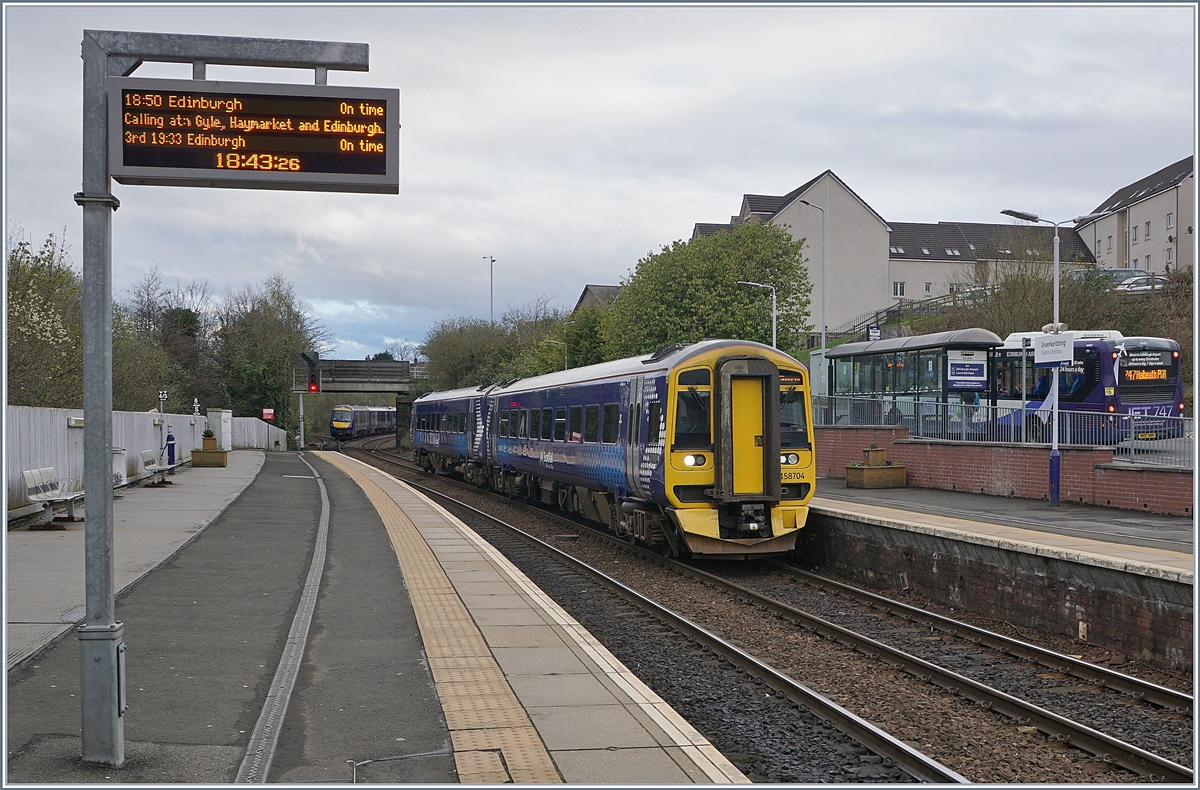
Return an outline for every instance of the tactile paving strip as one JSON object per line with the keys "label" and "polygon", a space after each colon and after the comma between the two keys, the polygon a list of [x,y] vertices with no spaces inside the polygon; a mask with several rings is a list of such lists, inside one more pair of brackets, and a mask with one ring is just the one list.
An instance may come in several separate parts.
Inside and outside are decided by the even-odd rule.
{"label": "tactile paving strip", "polygon": [[384,524],[401,565],[452,740],[459,779],[461,783],[558,783],[562,781],[544,745],[491,654],[489,647],[424,539],[396,502],[359,468],[337,454],[318,453],[353,479],[368,497]]}

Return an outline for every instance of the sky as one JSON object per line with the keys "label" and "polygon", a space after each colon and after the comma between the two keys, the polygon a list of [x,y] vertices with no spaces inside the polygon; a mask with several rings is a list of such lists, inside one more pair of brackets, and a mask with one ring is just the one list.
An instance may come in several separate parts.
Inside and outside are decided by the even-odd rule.
{"label": "sky", "polygon": [[[94,29],[359,42],[370,46],[370,72],[329,72],[329,84],[399,88],[401,99],[399,196],[118,185],[111,188],[122,204],[113,217],[113,291],[118,300],[154,269],[167,286],[205,280],[216,296],[282,273],[334,340],[327,358],[361,359],[397,342],[421,343],[432,325],[450,316],[497,317],[540,298],[569,311],[587,283],[617,284],[647,255],[691,234],[695,222],[728,222],[746,193],[783,195],[830,168],[888,222],[1009,222],[998,211],[1011,207],[1062,220],[1087,213],[1119,188],[1193,153],[1196,146],[1196,5],[893,5],[489,6],[423,5],[136,5],[4,4],[4,205],[8,237],[21,230],[35,242],[63,231],[76,265],[80,263],[82,213],[71,197],[81,189],[81,31]],[[312,71],[209,66],[208,79],[312,84]],[[190,64],[144,64],[133,76],[191,79]]]}

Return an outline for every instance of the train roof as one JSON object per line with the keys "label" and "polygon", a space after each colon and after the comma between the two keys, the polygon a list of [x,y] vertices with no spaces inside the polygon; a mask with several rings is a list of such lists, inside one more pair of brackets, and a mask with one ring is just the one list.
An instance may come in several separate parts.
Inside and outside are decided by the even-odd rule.
{"label": "train roof", "polygon": [[694,343],[669,346],[653,353],[521,379],[480,387],[428,393],[418,398],[417,402],[427,399],[448,400],[473,397],[496,392],[510,393],[552,388],[589,381],[595,381],[669,369],[685,363],[688,359],[720,347],[748,346],[787,356],[782,352],[765,345],[750,341],[730,340],[705,340]]}
{"label": "train roof", "polygon": [[1004,343],[998,335],[981,327],[913,336],[843,344],[831,349],[825,355],[830,359],[855,355],[918,350],[952,345],[963,348],[975,348],[984,349],[1002,345]]}

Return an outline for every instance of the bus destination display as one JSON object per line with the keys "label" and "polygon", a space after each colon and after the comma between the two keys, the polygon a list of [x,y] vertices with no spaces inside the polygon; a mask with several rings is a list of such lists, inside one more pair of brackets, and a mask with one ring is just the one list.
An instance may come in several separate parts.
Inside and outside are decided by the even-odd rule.
{"label": "bus destination display", "polygon": [[391,89],[121,78],[109,78],[110,172],[119,183],[344,191],[398,192],[398,91]]}

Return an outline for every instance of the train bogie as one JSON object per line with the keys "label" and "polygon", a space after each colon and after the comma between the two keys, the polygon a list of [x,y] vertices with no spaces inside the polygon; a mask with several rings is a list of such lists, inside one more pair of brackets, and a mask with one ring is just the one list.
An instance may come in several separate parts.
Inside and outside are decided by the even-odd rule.
{"label": "train bogie", "polygon": [[677,555],[743,557],[784,553],[794,548],[797,530],[804,525],[814,480],[808,373],[800,363],[770,347],[739,341],[705,341],[644,356],[476,389],[427,394],[414,403],[413,434],[418,458],[429,470],[460,473],[464,478],[511,496],[560,508],[606,525],[619,536]]}

